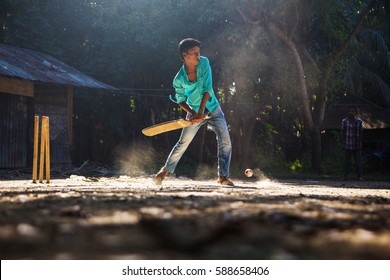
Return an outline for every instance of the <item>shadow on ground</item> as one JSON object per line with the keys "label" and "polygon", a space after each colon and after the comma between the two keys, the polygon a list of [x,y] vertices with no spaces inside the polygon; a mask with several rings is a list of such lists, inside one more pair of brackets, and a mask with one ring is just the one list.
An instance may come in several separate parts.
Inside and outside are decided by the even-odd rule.
{"label": "shadow on ground", "polygon": [[103,177],[92,180],[82,176],[75,176],[65,179],[55,179],[49,184],[33,184],[27,180],[0,181],[0,259],[390,259],[390,184],[385,182],[371,183],[352,182],[348,183],[320,181],[272,181],[268,180],[255,182],[237,181],[235,187],[218,187],[213,182],[171,178],[161,188],[154,186],[149,177]]}

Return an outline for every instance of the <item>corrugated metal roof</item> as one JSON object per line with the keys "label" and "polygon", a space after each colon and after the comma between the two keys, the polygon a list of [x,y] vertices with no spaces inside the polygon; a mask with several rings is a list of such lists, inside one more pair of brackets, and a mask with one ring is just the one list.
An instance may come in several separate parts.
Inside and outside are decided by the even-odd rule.
{"label": "corrugated metal roof", "polygon": [[46,54],[26,49],[19,48],[7,45],[0,44],[0,76],[12,77],[37,82],[65,85],[71,85],[77,87],[91,88],[115,90],[116,88],[101,82],[73,68],[51,56]]}
{"label": "corrugated metal roof", "polygon": [[341,125],[342,119],[347,116],[347,110],[348,106],[353,105],[358,108],[358,116],[363,120],[363,129],[379,129],[390,128],[390,115],[389,111],[378,106],[367,104],[347,104],[343,105],[333,105],[328,107],[325,113],[323,124],[323,128],[328,129],[341,129]]}

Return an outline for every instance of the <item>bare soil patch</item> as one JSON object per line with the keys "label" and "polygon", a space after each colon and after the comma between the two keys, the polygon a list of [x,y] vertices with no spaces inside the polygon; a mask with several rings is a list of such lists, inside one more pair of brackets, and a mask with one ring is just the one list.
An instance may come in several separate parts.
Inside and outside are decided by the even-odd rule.
{"label": "bare soil patch", "polygon": [[101,177],[87,177],[74,175],[61,179],[53,179],[50,184],[33,184],[30,179],[24,178],[18,180],[3,178],[0,182],[0,259],[390,259],[390,182],[353,182],[295,180],[253,180],[235,179],[235,187],[220,187],[214,181],[183,178],[168,178],[161,187],[154,186],[150,176],[133,177],[125,176]]}

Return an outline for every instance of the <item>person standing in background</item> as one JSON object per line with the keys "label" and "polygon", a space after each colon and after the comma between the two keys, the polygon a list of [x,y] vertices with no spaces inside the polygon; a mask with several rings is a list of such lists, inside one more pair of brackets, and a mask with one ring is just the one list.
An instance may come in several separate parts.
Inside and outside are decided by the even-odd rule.
{"label": "person standing in background", "polygon": [[356,106],[348,106],[348,116],[342,120],[342,143],[344,151],[344,176],[341,180],[348,180],[348,176],[350,171],[351,163],[351,158],[354,157],[357,177],[358,180],[362,181],[362,153],[361,151],[362,147],[363,127],[363,123],[361,119],[357,115],[357,111],[358,111]]}

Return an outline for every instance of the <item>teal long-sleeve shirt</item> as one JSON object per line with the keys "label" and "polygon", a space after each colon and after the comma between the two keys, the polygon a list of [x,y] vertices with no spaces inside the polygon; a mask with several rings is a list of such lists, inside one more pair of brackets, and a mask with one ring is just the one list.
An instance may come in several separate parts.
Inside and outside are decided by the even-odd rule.
{"label": "teal long-sleeve shirt", "polygon": [[194,111],[198,112],[201,102],[204,93],[208,92],[211,95],[206,104],[206,108],[209,112],[213,112],[219,105],[218,101],[215,95],[212,85],[212,74],[210,65],[209,60],[205,57],[201,56],[199,63],[197,66],[197,81],[189,81],[184,64],[176,75],[173,81],[173,86],[176,92],[175,96],[178,103],[186,102]]}

